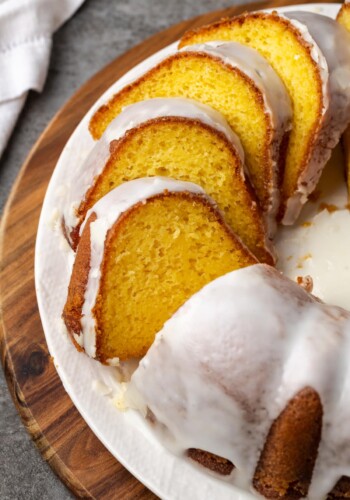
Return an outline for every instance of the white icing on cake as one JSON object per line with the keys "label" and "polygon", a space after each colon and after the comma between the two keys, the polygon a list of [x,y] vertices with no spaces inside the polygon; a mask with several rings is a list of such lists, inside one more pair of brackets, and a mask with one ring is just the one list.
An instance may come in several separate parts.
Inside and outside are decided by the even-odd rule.
{"label": "white icing on cake", "polygon": [[289,96],[283,82],[267,61],[259,52],[252,48],[235,42],[210,41],[203,44],[196,44],[182,48],[181,52],[186,51],[203,52],[221,59],[227,64],[238,69],[252,80],[262,93],[267,110],[271,115],[273,125],[278,128],[282,127],[285,131],[291,129],[292,123],[292,108]]}
{"label": "white icing on cake", "polygon": [[[100,267],[103,259],[105,240],[108,231],[125,211],[138,203],[163,192],[166,190],[170,192],[181,192],[185,191],[205,195],[204,189],[192,183],[180,181],[163,177],[151,177],[133,180],[123,184],[111,191],[97,202],[88,212],[83,225],[81,226],[80,233],[82,233],[86,222],[91,214],[95,212],[97,219],[90,224],[91,255],[90,260],[90,269],[84,299],[81,322],[83,341],[77,342],[83,346],[86,353],[91,357],[96,357],[96,340],[95,319],[92,313],[92,310],[95,304],[100,282]],[[114,358],[111,362],[112,366],[118,364],[118,360]]]}
{"label": "white icing on cake", "polygon": [[264,57],[261,56],[258,51],[250,47],[234,42],[221,42],[213,41],[202,44],[197,44],[185,47],[180,51],[202,52],[221,59],[224,63],[236,68],[254,82],[255,86],[259,89],[264,100],[265,110],[270,116],[272,129],[274,134],[274,138],[271,145],[270,157],[272,164],[274,178],[270,194],[270,207],[268,207],[268,225],[271,229],[271,233],[275,231],[274,224],[274,218],[279,205],[278,170],[279,147],[284,134],[290,130],[292,126],[292,110],[290,98],[282,81]]}
{"label": "white icing on cake", "polygon": [[293,224],[299,214],[303,204],[307,201],[308,196],[314,189],[321,175],[323,168],[330,157],[331,151],[339,141],[341,135],[350,121],[350,34],[336,22],[328,17],[316,13],[292,11],[285,14],[291,21],[292,25],[296,27],[304,39],[311,47],[311,54],[319,68],[323,91],[323,113],[316,139],[307,167],[299,177],[297,190],[287,202],[286,211],[282,222],[287,225]]}
{"label": "white icing on cake", "polygon": [[63,207],[63,217],[67,230],[67,236],[78,223],[76,212],[86,193],[93,183],[94,179],[102,172],[110,156],[110,145],[112,141],[122,138],[126,132],[148,121],[162,117],[181,117],[193,120],[197,120],[224,134],[235,149],[244,165],[244,153],[240,141],[225,119],[220,113],[208,106],[190,99],[182,98],[157,98],[143,101],[126,107],[109,125],[101,138],[96,144],[86,160],[79,165],[72,171],[65,197],[62,203]]}
{"label": "white icing on cake", "polygon": [[231,478],[237,484],[250,483],[271,425],[292,398],[305,387],[313,387],[320,396],[324,411],[321,443],[308,498],[318,500],[324,498],[342,475],[350,475],[350,442],[348,424],[350,417],[350,313],[340,308],[323,304],[273,268],[260,264],[230,273],[213,281],[192,297],[167,321],[131,379],[129,398],[135,403],[135,393],[141,397],[140,409],[149,408],[159,424],[160,435],[166,435],[165,443],[182,453],[191,448],[202,449],[231,460],[237,469]]}

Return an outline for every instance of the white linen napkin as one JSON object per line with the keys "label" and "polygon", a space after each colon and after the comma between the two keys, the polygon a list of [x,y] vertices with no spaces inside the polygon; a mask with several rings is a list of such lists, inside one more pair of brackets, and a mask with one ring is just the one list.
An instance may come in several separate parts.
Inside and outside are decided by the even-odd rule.
{"label": "white linen napkin", "polygon": [[84,0],[3,0],[0,4],[0,158],[5,148],[25,101],[29,90],[42,91],[48,70],[52,41],[52,34],[74,13]]}

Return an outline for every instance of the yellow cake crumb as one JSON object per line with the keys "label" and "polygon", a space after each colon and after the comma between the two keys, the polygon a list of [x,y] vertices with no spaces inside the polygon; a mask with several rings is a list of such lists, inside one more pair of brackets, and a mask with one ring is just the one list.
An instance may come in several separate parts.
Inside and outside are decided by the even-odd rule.
{"label": "yellow cake crumb", "polygon": [[[125,360],[143,356],[153,342],[155,335],[178,308],[191,296],[209,282],[230,271],[254,264],[256,260],[231,232],[217,211],[201,195],[171,194],[150,198],[146,204],[140,204],[134,207],[122,217],[110,231],[105,248],[99,292],[93,312],[96,318],[97,330],[97,349],[100,359],[106,360],[116,357]],[[173,238],[174,232],[178,232],[178,238]]]}

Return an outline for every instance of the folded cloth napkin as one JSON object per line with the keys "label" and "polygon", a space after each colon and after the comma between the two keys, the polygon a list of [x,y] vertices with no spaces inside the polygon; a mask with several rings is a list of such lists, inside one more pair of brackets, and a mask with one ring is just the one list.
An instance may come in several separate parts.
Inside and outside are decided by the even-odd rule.
{"label": "folded cloth napkin", "polygon": [[48,70],[52,41],[52,34],[74,13],[84,0],[0,0],[0,158],[5,147],[26,99],[29,90],[42,91]]}

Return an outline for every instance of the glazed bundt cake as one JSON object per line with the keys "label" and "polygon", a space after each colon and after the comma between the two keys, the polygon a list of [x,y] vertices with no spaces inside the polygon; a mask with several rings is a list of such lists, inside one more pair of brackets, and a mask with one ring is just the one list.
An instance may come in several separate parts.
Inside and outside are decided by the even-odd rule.
{"label": "glazed bundt cake", "polygon": [[[225,219],[234,231],[257,257],[260,262],[273,263],[273,259],[265,222],[254,193],[244,174],[244,153],[238,137],[234,134],[222,115],[209,107],[191,100],[182,98],[160,98],[139,102],[124,109],[109,126],[84,163],[72,173],[70,183],[73,188],[67,191],[70,199],[66,201],[66,209],[64,217],[73,247],[76,248],[79,238],[79,229],[89,209],[102,197],[114,188],[127,181],[147,176],[161,175],[195,183],[203,187],[207,194],[213,198],[225,215]],[[75,200],[81,200],[80,204]]]}
{"label": "glazed bundt cake", "polygon": [[84,350],[88,355],[108,364],[143,356],[153,342],[155,335],[175,310],[206,283],[225,273],[258,262],[255,258],[233,233],[210,198],[195,184],[158,177],[133,180],[123,184],[100,199],[88,213],[76,255],[63,316],[67,328],[77,348]]}
{"label": "glazed bundt cake", "polygon": [[[335,20],[305,12],[289,12],[285,17],[275,12],[247,14],[186,33],[178,50],[120,91],[92,115],[89,128],[96,143],[87,160],[70,175],[61,225],[76,254],[62,317],[75,347],[103,364],[136,369],[121,388],[122,406],[139,410],[166,446],[245,490],[267,498],[285,500],[306,498],[313,500],[350,498],[350,442],[348,424],[350,417],[350,312],[325,304],[312,295],[312,277],[298,277],[298,285],[263,263],[274,263],[270,245],[276,228],[277,213],[284,224],[292,224],[318,181],[330,153],[350,121],[350,35]],[[346,25],[345,6],[338,21]]]}
{"label": "glazed bundt cake", "polygon": [[180,47],[208,42],[212,40],[232,41],[251,46],[262,54],[269,62],[284,82],[292,101],[293,109],[293,126],[286,155],[286,163],[282,189],[282,204],[280,216],[284,224],[292,224],[296,219],[309,194],[313,191],[320,177],[322,170],[330,156],[331,150],[337,143],[350,118],[350,36],[333,20],[324,16],[307,12],[289,12],[284,16],[274,13],[257,12],[223,20],[185,34],[180,43]]}
{"label": "glazed bundt cake", "polygon": [[278,176],[284,156],[283,152],[291,122],[291,111],[289,98],[282,82],[264,58],[250,48],[230,43],[213,43],[185,49],[167,58],[115,95],[92,116],[90,123],[90,130],[94,138],[98,139],[112,120],[119,115],[124,107],[136,102],[157,97],[184,97],[191,98],[208,105],[223,114],[234,132],[238,135],[245,152],[246,163],[250,178],[264,211],[268,213],[272,226],[279,203]]}
{"label": "glazed bundt cake", "polygon": [[350,448],[349,442],[350,396],[350,313],[338,307],[326,305],[271,267],[258,264],[222,276],[207,285],[189,299],[166,323],[132,377],[125,396],[126,404],[137,401],[138,408],[150,416],[154,430],[161,429],[161,434],[169,446],[175,440],[177,450],[220,474],[232,474],[233,482],[248,489],[252,487],[266,498],[293,499],[306,498],[320,500],[332,491],[329,498],[349,498]]}

